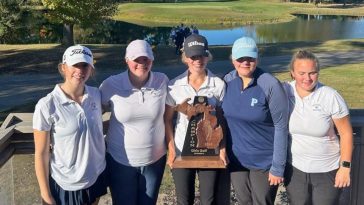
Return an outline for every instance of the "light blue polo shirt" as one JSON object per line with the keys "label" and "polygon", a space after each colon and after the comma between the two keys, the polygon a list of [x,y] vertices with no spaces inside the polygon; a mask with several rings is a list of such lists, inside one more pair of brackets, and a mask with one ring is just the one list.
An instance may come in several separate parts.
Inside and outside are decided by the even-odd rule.
{"label": "light blue polo shirt", "polygon": [[237,75],[235,70],[223,77],[227,83],[227,90],[222,105],[225,117],[227,121],[230,133],[228,137],[228,145],[231,149],[229,154],[235,157],[245,167],[249,169],[265,170],[269,170],[273,175],[282,177],[283,175],[286,161],[287,151],[288,125],[288,110],[287,99],[281,84],[276,78],[257,67],[253,75],[253,79],[246,89],[242,90],[243,81]]}

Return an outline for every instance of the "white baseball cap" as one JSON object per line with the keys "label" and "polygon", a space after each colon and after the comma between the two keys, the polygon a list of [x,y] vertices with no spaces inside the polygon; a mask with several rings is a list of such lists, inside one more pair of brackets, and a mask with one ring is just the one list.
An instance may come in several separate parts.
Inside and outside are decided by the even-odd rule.
{"label": "white baseball cap", "polygon": [[94,69],[93,59],[93,55],[90,49],[84,46],[80,45],[74,45],[76,46],[71,46],[67,48],[65,52],[64,51],[63,59],[62,63],[72,66],[78,63],[82,62],[87,63],[93,67]]}
{"label": "white baseball cap", "polygon": [[135,40],[131,42],[130,42],[126,49],[125,59],[134,60],[139,57],[144,56],[150,59],[150,60],[154,60],[153,52],[151,47],[147,41],[143,40]]}

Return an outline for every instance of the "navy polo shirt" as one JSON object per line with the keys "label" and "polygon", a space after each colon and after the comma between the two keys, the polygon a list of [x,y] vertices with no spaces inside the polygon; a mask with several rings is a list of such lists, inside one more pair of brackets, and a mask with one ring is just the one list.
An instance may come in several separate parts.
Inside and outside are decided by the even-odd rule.
{"label": "navy polo shirt", "polygon": [[253,74],[253,78],[248,87],[242,90],[243,83],[241,78],[237,76],[236,71],[231,72],[224,77],[227,82],[227,88],[225,96],[223,100],[222,106],[229,130],[228,141],[228,147],[230,147],[229,156],[232,160],[232,163],[237,163],[249,169],[264,170],[268,170],[275,176],[283,176],[286,161],[287,151],[288,125],[288,110],[287,99],[281,84],[277,79],[270,74],[265,72],[257,67]]}

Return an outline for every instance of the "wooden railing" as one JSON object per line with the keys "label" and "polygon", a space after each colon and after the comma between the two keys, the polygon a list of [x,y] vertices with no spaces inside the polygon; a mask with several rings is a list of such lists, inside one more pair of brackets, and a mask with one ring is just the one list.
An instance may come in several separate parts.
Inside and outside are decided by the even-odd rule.
{"label": "wooden railing", "polygon": [[[32,121],[33,113],[10,113],[7,117],[3,123],[0,128],[0,168],[12,155],[17,154],[34,154],[34,143],[33,136]],[[110,117],[110,112],[103,114],[104,129],[105,131],[108,125],[108,120]]]}
{"label": "wooden railing", "polygon": [[[15,154],[34,154],[34,144],[32,132],[32,113],[10,113],[7,117],[0,128],[0,168]],[[347,195],[346,199],[351,200],[342,202],[342,204],[359,205],[364,204],[364,127],[364,109],[350,110],[351,117],[351,121],[354,131],[354,149],[352,163],[352,184],[349,190],[347,190],[345,194]],[[104,130],[106,130],[110,113],[105,113],[103,116],[104,126]]]}

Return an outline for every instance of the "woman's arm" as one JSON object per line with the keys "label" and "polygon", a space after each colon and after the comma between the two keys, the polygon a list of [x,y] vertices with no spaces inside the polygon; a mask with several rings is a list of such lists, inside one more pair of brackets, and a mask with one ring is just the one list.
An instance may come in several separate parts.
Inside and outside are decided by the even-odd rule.
{"label": "woman's arm", "polygon": [[174,168],[172,166],[176,156],[174,141],[173,125],[173,121],[174,113],[175,113],[174,108],[168,105],[166,105],[165,108],[164,118],[165,126],[166,143],[167,145],[168,153],[167,166],[168,164],[170,168]]}
{"label": "woman's arm", "polygon": [[339,133],[340,137],[340,167],[337,172],[335,180],[335,187],[339,187],[338,188],[350,186],[350,168],[345,167],[341,166],[341,162],[344,161],[351,162],[353,146],[353,132],[352,127],[350,123],[350,119],[348,114],[347,116],[337,119],[333,119],[335,125]]}
{"label": "woman's arm", "polygon": [[50,135],[48,131],[44,131],[34,130],[35,153],[35,169],[36,175],[40,189],[43,202],[43,203],[48,204],[56,204],[51,194],[50,188],[49,185],[49,172],[50,150]]}
{"label": "woman's arm", "polygon": [[269,108],[274,126],[274,141],[273,154],[272,167],[270,168],[269,177],[270,185],[276,185],[282,182],[283,178],[286,161],[287,155],[288,128],[288,102],[287,97],[282,86],[280,82],[278,82],[272,85],[271,90],[269,101]]}
{"label": "woman's arm", "polygon": [[220,158],[226,166],[229,164],[229,160],[226,151],[226,145],[227,129],[227,125],[226,121],[224,117],[222,108],[220,106],[216,106],[215,111],[216,109],[216,115],[218,122],[222,128],[223,132],[223,137],[220,143],[220,149],[219,156]]}

